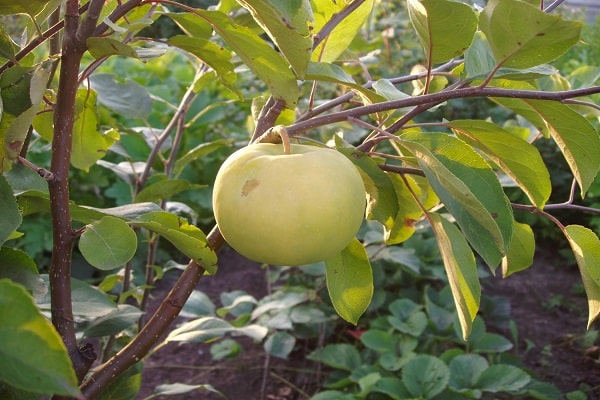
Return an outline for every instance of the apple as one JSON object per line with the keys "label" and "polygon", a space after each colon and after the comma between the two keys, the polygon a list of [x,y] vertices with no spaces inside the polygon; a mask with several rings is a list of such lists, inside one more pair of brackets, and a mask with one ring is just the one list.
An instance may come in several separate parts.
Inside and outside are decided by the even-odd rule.
{"label": "apple", "polygon": [[343,250],[355,236],[364,218],[366,200],[364,183],[356,167],[345,156],[333,149],[307,145],[291,144],[288,154],[280,144],[259,143],[250,145],[235,152],[223,163],[216,176],[213,195],[213,208],[218,227],[228,244],[243,256],[255,261],[277,265],[301,265],[328,259]]}

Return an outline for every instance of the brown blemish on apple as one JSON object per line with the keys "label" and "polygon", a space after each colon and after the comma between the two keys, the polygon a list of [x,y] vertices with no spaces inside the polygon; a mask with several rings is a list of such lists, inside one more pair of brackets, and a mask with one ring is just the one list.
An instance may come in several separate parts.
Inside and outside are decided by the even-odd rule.
{"label": "brown blemish on apple", "polygon": [[250,179],[245,182],[243,187],[242,188],[241,195],[244,197],[248,196],[248,194],[260,184],[260,181],[255,179]]}

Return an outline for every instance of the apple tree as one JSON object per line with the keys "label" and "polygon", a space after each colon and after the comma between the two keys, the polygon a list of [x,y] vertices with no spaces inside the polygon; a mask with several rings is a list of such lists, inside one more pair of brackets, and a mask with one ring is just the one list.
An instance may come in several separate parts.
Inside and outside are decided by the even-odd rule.
{"label": "apple tree", "polygon": [[[563,209],[599,215],[600,210],[579,204],[597,178],[600,165],[598,70],[560,71],[551,63],[580,42],[582,24],[559,15],[562,1],[489,0],[483,8],[451,0],[410,0],[400,3],[385,0],[317,1],[223,0],[213,5],[193,6],[174,0],[2,0],[0,38],[0,244],[0,393],[34,397],[45,394],[59,397],[108,398],[118,389],[121,396],[134,398],[143,358],[167,331],[200,279],[217,273],[217,254],[225,241],[217,226],[203,231],[197,221],[182,216],[185,205],[168,201],[184,191],[196,191],[205,183],[186,178],[185,170],[215,153],[261,142],[278,149],[288,141],[318,148],[349,160],[362,179],[361,217],[382,225],[387,246],[402,245],[422,220],[432,227],[444,263],[464,337],[468,336],[478,310],[481,290],[477,274],[477,259],[505,277],[531,266],[537,245],[531,226],[515,218],[514,209],[551,221],[563,234],[576,259],[588,300],[590,326],[600,314],[600,240],[589,227],[561,222],[554,214]],[[350,238],[325,259],[330,300],[342,318],[355,324],[370,302],[373,290],[370,260],[360,241]],[[140,84],[127,79],[127,68],[112,76],[100,71],[107,61],[129,59],[150,76],[161,78],[152,63],[175,52],[195,66],[195,76],[187,76],[176,104],[158,101]],[[194,137],[195,105],[204,104],[198,115],[214,111],[214,105],[201,100],[209,95],[236,106],[245,117],[237,130],[248,133],[242,143],[237,136],[201,141]],[[108,170],[130,190],[130,201],[109,207],[88,201],[70,186],[74,175],[88,173],[97,165]],[[142,318],[155,276],[159,237],[189,261],[168,294],[149,318]],[[47,275],[31,256],[11,244],[17,239],[35,233],[22,229],[23,217],[49,212],[52,237]],[[549,141],[561,151],[571,173],[569,198],[551,204],[552,185],[547,162],[534,142]],[[486,111],[492,104],[511,118],[436,118],[440,109],[464,100]],[[74,249],[99,272],[120,270],[96,286],[73,279]],[[285,166],[272,174],[282,182],[310,181],[339,167],[325,163],[286,175]],[[130,261],[145,246],[147,284],[132,290]],[[393,12],[406,9],[419,46],[411,46],[399,32]],[[177,29],[165,36],[147,34],[159,19],[173,22]],[[81,323],[103,327],[101,344],[88,342]],[[330,221],[346,214],[351,206],[344,196],[325,216]],[[271,188],[257,208],[266,213],[282,196]],[[390,48],[418,53],[418,61],[406,66]],[[518,188],[526,202],[510,202],[506,187]],[[144,109],[161,106],[163,118],[148,119]],[[374,29],[372,16],[387,16],[386,29]],[[226,209],[227,228],[235,233],[235,220]],[[314,200],[306,210],[308,220],[320,205]],[[8,29],[16,19],[26,27],[17,32]],[[286,224],[285,212],[268,223]],[[132,151],[132,142],[144,143],[145,151]],[[308,194],[294,196],[297,203],[315,198]],[[262,258],[270,247],[264,244],[255,258]],[[120,294],[109,296],[118,279]],[[243,165],[233,173],[247,173]],[[329,245],[326,237],[316,247]]]}

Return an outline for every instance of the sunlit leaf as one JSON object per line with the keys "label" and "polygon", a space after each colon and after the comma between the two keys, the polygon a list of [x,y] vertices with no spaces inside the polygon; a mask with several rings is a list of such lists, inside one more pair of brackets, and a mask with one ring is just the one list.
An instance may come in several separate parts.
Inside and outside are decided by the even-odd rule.
{"label": "sunlit leaf", "polygon": [[189,224],[186,220],[168,212],[152,212],[141,216],[132,222],[136,225],[147,229],[157,233],[173,244],[176,248],[184,254],[197,262],[210,273],[216,272],[216,264],[217,258],[215,252],[208,247],[205,234],[197,227]]}
{"label": "sunlit leaf", "polygon": [[480,155],[463,142],[444,133],[422,133],[414,132],[400,135],[400,145],[410,150],[415,156],[437,195],[455,219],[469,242],[491,268],[495,268],[500,262],[507,249],[512,233],[513,221],[512,210],[495,173]]}
{"label": "sunlit leaf", "polygon": [[[342,20],[324,40],[315,49],[312,56],[312,60],[328,63],[336,61],[346,50],[359,31],[370,14],[375,0],[366,0],[355,10]],[[344,1],[323,1],[311,0],[315,24],[314,29],[315,33],[319,32],[327,22],[346,7],[348,3]]]}
{"label": "sunlit leaf", "polygon": [[87,39],[86,44],[90,53],[94,58],[98,59],[112,55],[118,55],[127,57],[138,58],[137,54],[133,48],[117,40],[107,37],[92,37]]}
{"label": "sunlit leaf", "polygon": [[257,341],[261,341],[266,336],[268,329],[264,326],[252,324],[241,327],[235,327],[227,321],[214,317],[204,317],[187,322],[170,332],[164,342],[211,342],[224,336],[229,333],[234,334],[239,334],[247,336]]}
{"label": "sunlit leaf", "polygon": [[513,236],[506,255],[502,261],[502,276],[507,277],[516,272],[526,269],[532,265],[535,253],[535,238],[531,227],[526,224],[515,222],[513,230]]}
{"label": "sunlit leaf", "polygon": [[0,214],[0,245],[4,243],[17,228],[21,225],[22,219],[21,213],[11,187],[4,176],[0,174],[0,209],[3,211]]}
{"label": "sunlit leaf", "polygon": [[79,391],[77,381],[68,353],[60,337],[49,320],[44,317],[35,305],[32,298],[23,287],[6,279],[0,279],[0,319],[3,323],[0,327],[0,357],[3,361],[0,365],[0,380],[20,389],[46,394],[56,394],[68,396],[79,396]]}
{"label": "sunlit leaf", "polygon": [[468,337],[480,304],[481,288],[478,278],[476,262],[473,254],[463,235],[456,226],[437,214],[431,213],[429,216],[449,281],[461,326],[463,338]]}
{"label": "sunlit leaf", "polygon": [[320,62],[310,62],[307,69],[305,79],[310,80],[336,83],[337,84],[355,89],[366,102],[367,104],[379,102],[385,100],[385,98],[372,90],[366,88],[362,85],[358,84],[343,68],[336,64]]}
{"label": "sunlit leaf", "polygon": [[71,162],[74,167],[87,171],[95,162],[103,157],[109,148],[119,139],[119,135],[115,130],[111,130],[104,134],[98,130],[99,126],[97,107],[97,94],[93,89],[78,89],[76,100],[75,109],[75,119],[73,129],[73,137]]}
{"label": "sunlit leaf", "polygon": [[593,182],[600,169],[600,136],[597,130],[582,116],[566,105],[559,102],[532,100],[527,103],[545,120],[552,137],[562,152],[571,170],[580,186],[583,197]]}
{"label": "sunlit leaf", "polygon": [[461,55],[469,46],[477,29],[477,17],[474,11],[469,5],[459,2],[444,0],[408,0],[408,10],[411,21],[425,50],[425,55],[432,64],[442,63]]}
{"label": "sunlit leaf", "polygon": [[575,21],[564,21],[560,15],[555,15],[543,12],[540,8],[518,0],[490,0],[480,15],[479,26],[486,36],[498,63],[506,67],[521,68],[528,68],[553,61],[578,42],[581,33],[582,23]]}
{"label": "sunlit leaf", "polygon": [[334,307],[336,311],[343,319],[356,325],[360,316],[364,313],[371,301],[373,294],[373,279],[371,267],[365,249],[357,239],[354,239],[341,253],[325,261],[327,288]]}
{"label": "sunlit leaf", "polygon": [[169,38],[168,43],[171,45],[187,51],[197,57],[205,63],[215,70],[218,78],[227,86],[235,90],[233,85],[237,78],[232,61],[233,54],[228,50],[209,40],[200,38],[181,35],[177,35]]}
{"label": "sunlit leaf", "polygon": [[217,11],[210,11],[195,9],[194,14],[210,24],[214,29],[242,60],[247,67],[257,75],[259,79],[265,83],[275,98],[283,100],[288,108],[294,108],[299,95],[299,88],[294,74],[289,68],[287,61],[261,38],[250,29],[234,23],[229,16]]}
{"label": "sunlit leaf", "polygon": [[588,330],[600,313],[600,240],[596,233],[587,228],[577,225],[570,225],[565,228],[565,234],[568,240],[578,265],[588,300],[588,307],[589,311],[588,322]]}
{"label": "sunlit leaf", "polygon": [[480,150],[496,164],[500,167],[502,171],[512,178],[527,195],[536,207],[542,208],[548,199],[552,189],[548,170],[537,148],[506,131],[497,125],[487,121],[469,120],[455,120],[447,123],[462,140]]}
{"label": "sunlit leaf", "polygon": [[379,168],[374,160],[363,152],[359,152],[350,148],[338,148],[338,150],[349,158],[358,168],[363,178],[368,196],[367,213],[367,218],[376,220],[382,223],[387,230],[392,228],[399,208],[394,186],[389,176]]}
{"label": "sunlit leaf", "polygon": [[600,135],[591,123],[584,117],[565,104],[555,101],[550,101],[527,99],[501,99],[495,98],[494,100],[522,115],[543,132],[549,134],[554,140],[560,149],[580,187],[582,196],[584,196],[594,180],[600,169]]}
{"label": "sunlit leaf", "polygon": [[422,205],[427,199],[429,192],[427,188],[423,188],[417,184],[416,179],[410,176],[406,176],[402,177],[397,174],[388,174],[394,186],[399,205],[397,213],[391,230],[385,230],[385,240],[388,245],[400,243],[411,237],[415,230],[416,224],[424,214],[422,209],[413,197],[413,194]]}
{"label": "sunlit leaf", "polygon": [[238,2],[248,9],[256,21],[264,30],[277,46],[294,70],[299,79],[303,78],[311,56],[313,42],[312,37],[314,33],[314,24],[310,0],[282,1],[254,0],[238,0]]}
{"label": "sunlit leaf", "polygon": [[15,66],[4,71],[0,76],[0,172],[10,170],[11,161],[16,159],[23,145],[45,91],[51,68],[51,62],[46,62],[33,67]]}
{"label": "sunlit leaf", "polygon": [[27,14],[33,17],[43,11],[45,7],[49,5],[55,8],[58,4],[54,1],[54,2],[47,0],[30,0],[26,1],[10,0],[0,0],[0,15],[21,14]]}
{"label": "sunlit leaf", "polygon": [[87,261],[96,268],[103,270],[110,270],[123,265],[133,257],[137,248],[137,239],[136,235],[128,224],[121,219],[110,216],[106,216],[99,220],[86,226],[79,240],[79,250]]}
{"label": "sunlit leaf", "polygon": [[211,385],[206,384],[196,385],[192,385],[181,383],[173,383],[169,384],[162,384],[156,387],[151,395],[144,399],[147,400],[160,396],[169,396],[185,394],[195,391],[207,391],[218,394],[222,397],[225,398],[222,394]]}

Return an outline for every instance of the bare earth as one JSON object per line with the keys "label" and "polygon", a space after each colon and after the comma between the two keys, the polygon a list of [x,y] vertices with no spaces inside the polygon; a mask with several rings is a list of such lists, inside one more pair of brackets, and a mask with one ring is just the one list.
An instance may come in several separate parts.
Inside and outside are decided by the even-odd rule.
{"label": "bare earth", "polygon": [[[515,351],[524,356],[526,367],[541,379],[553,383],[564,393],[575,390],[582,384],[592,388],[588,394],[590,400],[600,400],[600,348],[593,346],[582,346],[581,339],[586,332],[587,304],[584,294],[572,291],[581,281],[577,269],[570,266],[553,265],[556,259],[542,254],[536,257],[536,264],[527,270],[504,279],[498,277],[490,279],[483,288],[487,293],[504,296],[510,299],[512,316],[519,329],[519,343]],[[145,399],[158,384],[180,382],[194,385],[209,384],[231,400],[283,400],[308,399],[316,390],[323,377],[315,363],[304,360],[305,352],[301,349],[293,353],[289,360],[267,358],[261,344],[254,344],[248,340],[240,340],[244,347],[243,353],[235,359],[218,362],[212,361],[207,344],[168,345],[151,356],[146,362],[143,376],[142,389],[137,398]],[[220,256],[221,266],[216,276],[203,278],[197,288],[216,300],[222,291],[243,290],[259,298],[268,293],[263,272],[257,264],[244,259],[229,249],[224,249]],[[198,399],[224,399],[219,395],[206,391],[196,391],[185,395],[162,397],[171,400]],[[504,335],[510,339],[510,334],[505,330]]]}

